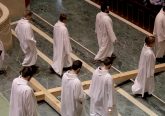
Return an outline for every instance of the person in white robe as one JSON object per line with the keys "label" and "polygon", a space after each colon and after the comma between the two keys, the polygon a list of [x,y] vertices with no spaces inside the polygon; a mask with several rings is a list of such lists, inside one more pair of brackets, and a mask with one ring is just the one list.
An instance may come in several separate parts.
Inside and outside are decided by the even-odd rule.
{"label": "person in white robe", "polygon": [[157,15],[155,19],[153,34],[156,39],[156,45],[155,43],[156,49],[156,58],[158,59],[155,59],[159,62],[163,62],[161,60],[165,54],[165,6],[164,6]]}
{"label": "person in white robe", "polygon": [[104,65],[97,68],[93,73],[91,84],[89,90],[89,95],[91,99],[90,100],[90,116],[118,116],[116,105],[116,98],[114,86],[113,79],[110,73],[109,72],[110,69],[114,59],[113,57],[106,57],[104,61],[103,62]]}
{"label": "person in white robe", "polygon": [[72,60],[70,55],[72,50],[70,42],[70,40],[67,28],[65,24],[66,20],[67,20],[67,16],[64,14],[60,14],[60,17],[58,22],[54,25],[53,38],[53,64],[51,66],[56,73],[60,75],[62,75],[63,68],[66,67],[70,67],[72,64]]}
{"label": "person in white robe", "polygon": [[99,49],[99,50],[96,56],[95,56],[94,60],[99,60],[103,61],[106,57],[111,57],[111,56],[114,51],[114,45],[113,45],[117,39],[115,34],[113,30],[113,28],[112,19],[108,16],[109,10],[109,6],[105,4],[102,4],[101,7],[101,12],[99,12],[96,16],[95,29],[95,33],[96,31],[98,41]]}
{"label": "person in white robe", "polygon": [[30,21],[33,13],[29,11],[26,11],[24,18],[23,18],[19,20],[15,29],[16,34],[18,39],[20,43],[20,46],[25,56],[25,57],[22,63],[22,66],[31,66],[36,64],[37,58],[37,52],[36,41],[34,37],[33,31],[31,27]]}
{"label": "person in white robe", "polygon": [[152,48],[154,45],[155,41],[155,37],[151,36],[147,36],[145,40],[145,43],[141,53],[140,58],[138,70],[138,73],[134,83],[132,87],[132,93],[135,94],[141,94],[143,98],[144,97],[145,97],[144,95],[146,92],[151,95],[153,92],[155,88],[154,74],[155,68],[155,55],[152,49]]}
{"label": "person in white robe", "polygon": [[5,56],[5,52],[4,48],[3,43],[0,39],[0,74],[3,74],[7,72],[3,69],[4,58]]}
{"label": "person in white robe", "polygon": [[83,107],[83,103],[85,98],[85,93],[83,91],[82,85],[80,80],[78,79],[78,75],[82,66],[82,62],[78,60],[77,60],[73,62],[72,69],[64,73],[64,74],[62,78],[62,84],[61,101],[61,115],[64,116],[81,116],[82,111]]}
{"label": "person in white robe", "polygon": [[29,66],[31,67],[25,67],[20,71],[21,75],[13,80],[11,91],[10,101],[10,105],[9,116],[39,116],[38,113],[38,107],[36,97],[35,97],[33,89],[29,86],[28,82],[29,82],[33,75],[37,73],[38,67],[34,66]]}

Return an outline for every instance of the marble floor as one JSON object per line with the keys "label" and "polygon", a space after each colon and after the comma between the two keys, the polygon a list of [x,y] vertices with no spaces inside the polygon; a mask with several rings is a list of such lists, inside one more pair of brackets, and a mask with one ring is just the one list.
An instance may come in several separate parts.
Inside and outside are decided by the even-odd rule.
{"label": "marble floor", "polygon": [[[62,10],[68,14],[68,18],[67,25],[70,36],[74,39],[71,42],[74,54],[88,64],[93,68],[95,68],[101,64],[95,63],[93,59],[98,50],[98,46],[96,36],[94,30],[95,15],[100,11],[94,6],[88,3],[83,0],[62,0],[63,6]],[[114,62],[113,66],[122,72],[137,69],[140,52],[144,42],[145,34],[137,30],[118,19],[110,15],[113,21],[113,25],[115,33],[119,41],[115,45],[115,53],[117,57],[116,61]],[[53,26],[58,19],[60,9],[57,4],[59,0],[31,0],[31,10],[44,19],[39,18],[35,14],[33,17],[32,24],[38,28],[36,29],[46,33],[52,40],[52,36]],[[9,102],[11,84],[13,79],[19,75],[19,70],[21,69],[20,62],[23,58],[23,55],[20,49],[17,39],[13,35],[13,41],[14,43],[12,51],[6,55],[5,67],[7,67],[7,75],[0,75],[0,91],[3,95]],[[165,85],[162,83],[165,83],[165,73],[161,73],[155,76],[156,84],[156,89],[154,93],[155,96],[150,97],[143,99],[140,97],[135,97],[131,95],[130,96],[148,108],[153,112],[159,116],[164,116],[165,112],[165,103],[162,102],[165,101]],[[50,65],[41,57],[39,57],[37,63],[40,68],[40,72],[34,77],[46,88],[52,88],[61,86],[61,77],[50,73],[49,68]],[[148,116],[147,112],[134,103],[129,99],[124,96],[119,92],[117,92],[117,108],[121,116]],[[37,41],[37,48],[43,53],[50,59],[52,59],[53,54],[53,47],[52,43],[46,40],[46,37],[43,37],[38,31],[34,30],[35,37]],[[58,116],[60,115],[45,102],[39,102],[39,110],[41,116]],[[79,76],[81,81],[90,80],[92,73],[85,67],[83,67]],[[131,87],[133,83],[132,81],[128,81],[118,86],[117,86],[129,94],[131,94]],[[89,116],[89,99],[87,99],[85,103],[83,112],[82,116]],[[112,68],[110,72],[113,74],[120,73]],[[14,29],[16,25],[12,25],[12,29]],[[81,46],[74,42],[77,41]],[[42,20],[45,19],[48,23]],[[158,100],[159,97],[162,101]],[[60,95],[58,98],[60,99]],[[158,98],[154,97],[157,96]]]}

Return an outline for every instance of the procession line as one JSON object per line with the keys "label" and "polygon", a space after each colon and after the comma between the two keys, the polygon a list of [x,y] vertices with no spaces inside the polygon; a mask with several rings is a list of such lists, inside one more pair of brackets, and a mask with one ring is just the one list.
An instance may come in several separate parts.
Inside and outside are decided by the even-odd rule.
{"label": "procession line", "polygon": [[[134,106],[136,106],[146,113],[153,116],[157,116],[157,114],[156,114],[146,106],[144,105],[133,97],[126,92],[126,91],[119,87],[117,87],[116,91],[118,92],[123,96],[133,103],[136,105]],[[43,38],[47,40],[52,43],[53,43],[53,41],[51,37],[49,37],[48,36],[48,35],[43,32],[39,29],[33,25],[32,26],[32,27],[34,30],[35,31],[41,35],[42,37],[43,35]],[[93,72],[95,69],[77,57],[76,55],[72,54],[71,57],[76,60],[78,59],[82,61],[83,63],[84,64],[85,63],[85,65],[83,65],[83,66],[91,72]],[[46,38],[47,36],[48,38]]]}

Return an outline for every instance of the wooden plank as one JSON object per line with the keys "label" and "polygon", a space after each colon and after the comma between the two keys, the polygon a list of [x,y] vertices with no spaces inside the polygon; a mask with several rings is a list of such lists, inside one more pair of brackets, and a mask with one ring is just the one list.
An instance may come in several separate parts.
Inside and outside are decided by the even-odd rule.
{"label": "wooden plank", "polygon": [[62,95],[61,94],[61,87],[55,87],[57,88],[52,88],[47,91],[57,97],[58,96]]}
{"label": "wooden plank", "polygon": [[35,92],[35,96],[38,102],[44,100],[45,100],[45,93],[42,91],[38,91],[40,92]]}
{"label": "wooden plank", "polygon": [[30,86],[36,91],[42,91],[47,90],[34,78],[33,77],[30,81]]}
{"label": "wooden plank", "polygon": [[60,110],[61,108],[61,104],[59,100],[54,96],[51,94],[47,92],[45,97],[45,101],[53,108],[59,113],[62,111]]}

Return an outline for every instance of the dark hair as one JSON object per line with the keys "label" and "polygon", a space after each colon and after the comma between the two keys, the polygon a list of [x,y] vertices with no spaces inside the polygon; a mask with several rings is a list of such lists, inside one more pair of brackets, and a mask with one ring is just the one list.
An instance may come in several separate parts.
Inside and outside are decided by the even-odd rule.
{"label": "dark hair", "polygon": [[153,36],[148,36],[145,38],[145,42],[148,46],[149,45],[155,42],[155,37]]}
{"label": "dark hair", "polygon": [[67,15],[62,13],[63,14],[60,14],[59,20],[63,22],[65,20],[67,20]]}
{"label": "dark hair", "polygon": [[104,12],[107,10],[109,5],[106,3],[102,3],[101,6],[101,11]]}
{"label": "dark hair", "polygon": [[27,67],[23,67],[21,71],[20,70],[20,74],[23,76],[21,77],[27,78],[29,75],[31,77],[38,72],[38,67],[34,65]]}
{"label": "dark hair", "polygon": [[163,11],[165,11],[165,2],[163,6]]}
{"label": "dark hair", "polygon": [[71,70],[76,70],[82,67],[82,62],[79,60],[75,60],[77,61],[74,61],[71,68],[73,69]]}
{"label": "dark hair", "polygon": [[113,55],[110,57],[106,57],[103,62],[104,65],[107,66],[112,64],[116,57],[117,56]]}
{"label": "dark hair", "polygon": [[26,10],[24,14],[24,17],[31,16],[34,14],[29,10]]}

